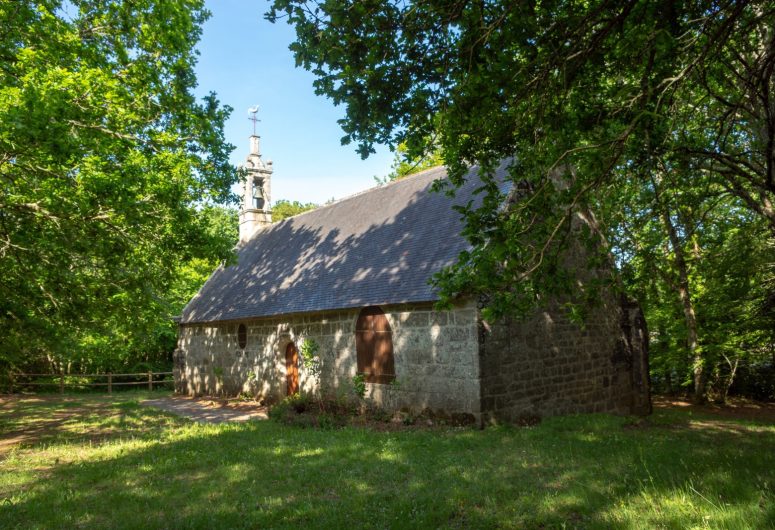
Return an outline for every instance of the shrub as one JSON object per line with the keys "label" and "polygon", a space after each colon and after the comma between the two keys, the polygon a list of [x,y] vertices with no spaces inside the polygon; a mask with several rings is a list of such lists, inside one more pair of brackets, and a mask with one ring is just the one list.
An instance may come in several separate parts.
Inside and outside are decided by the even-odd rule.
{"label": "shrub", "polygon": [[271,419],[285,423],[289,423],[289,418],[295,415],[300,415],[309,409],[312,404],[312,398],[298,393],[287,397],[270,408],[268,414]]}
{"label": "shrub", "polygon": [[352,377],[353,392],[358,398],[363,399],[365,395],[365,376],[362,374],[358,374]]}
{"label": "shrub", "polygon": [[282,423],[301,427],[336,428],[347,425],[351,416],[356,413],[356,409],[346,399],[336,398],[329,398],[315,402],[310,395],[295,394],[287,397],[269,409],[269,418]]}

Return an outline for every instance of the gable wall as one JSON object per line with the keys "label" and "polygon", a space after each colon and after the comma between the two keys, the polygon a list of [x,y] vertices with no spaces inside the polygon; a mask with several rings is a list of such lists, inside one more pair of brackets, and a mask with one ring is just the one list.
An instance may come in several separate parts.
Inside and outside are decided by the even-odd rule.
{"label": "gable wall", "polygon": [[630,315],[631,310],[639,312],[637,305],[623,307],[610,295],[602,304],[590,311],[584,327],[567,319],[566,313],[557,303],[524,321],[504,319],[494,324],[480,323],[479,335],[481,358],[482,407],[484,419],[491,421],[520,422],[530,418],[575,413],[604,412],[623,414],[646,414],[650,412],[647,376],[642,373],[644,365],[647,374],[647,341],[645,322]]}
{"label": "gable wall", "polygon": [[[313,314],[180,326],[178,344],[176,378],[178,392],[195,395],[210,394],[236,395],[244,391],[267,401],[278,401],[286,395],[285,348],[291,340],[300,348],[305,338],[313,339],[320,345],[321,373],[317,381],[300,366],[300,387],[305,393],[318,390],[327,395],[343,394],[352,396],[352,378],[356,373],[355,325],[360,309]],[[478,419],[480,394],[478,364],[477,313],[474,305],[470,303],[449,311],[437,312],[428,304],[381,306],[392,328],[397,384],[366,384],[366,398],[390,410],[405,408],[416,411],[426,409],[471,415],[473,419]],[[247,326],[247,344],[244,350],[238,348],[237,331],[240,321]]]}

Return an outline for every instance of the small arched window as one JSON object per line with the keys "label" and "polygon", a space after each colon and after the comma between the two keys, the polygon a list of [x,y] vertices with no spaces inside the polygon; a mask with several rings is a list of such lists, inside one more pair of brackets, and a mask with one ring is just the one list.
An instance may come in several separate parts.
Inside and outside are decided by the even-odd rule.
{"label": "small arched window", "polygon": [[367,307],[360,311],[356,324],[357,373],[364,375],[365,381],[373,383],[389,383],[395,380],[395,374],[392,338],[392,330],[384,313],[379,307]]}
{"label": "small arched window", "polygon": [[240,324],[238,328],[238,344],[240,349],[245,349],[247,341],[247,332],[245,324]]}

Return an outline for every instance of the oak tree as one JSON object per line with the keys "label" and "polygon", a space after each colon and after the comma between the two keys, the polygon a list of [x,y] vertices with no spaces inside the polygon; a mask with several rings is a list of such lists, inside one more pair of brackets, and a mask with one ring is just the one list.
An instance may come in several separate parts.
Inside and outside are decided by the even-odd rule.
{"label": "oak tree", "polygon": [[213,93],[199,101],[194,97],[196,46],[207,13],[201,0],[139,0],[128,2],[101,0],[3,0],[0,4],[0,266],[0,359],[11,363],[32,356],[63,355],[79,348],[93,336],[109,345],[134,340],[151,329],[161,316],[153,312],[176,277],[178,265],[196,256],[223,259],[231,252],[231,246],[207,230],[209,224],[201,205],[229,200],[236,173],[227,158],[232,148],[224,141],[223,124],[231,109],[221,106]]}

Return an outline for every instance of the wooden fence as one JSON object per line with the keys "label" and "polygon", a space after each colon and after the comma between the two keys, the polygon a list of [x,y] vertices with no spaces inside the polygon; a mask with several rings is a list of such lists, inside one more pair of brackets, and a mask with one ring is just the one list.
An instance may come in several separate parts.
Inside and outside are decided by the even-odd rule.
{"label": "wooden fence", "polygon": [[[60,393],[64,393],[65,387],[107,387],[107,393],[112,393],[114,386],[147,385],[148,390],[153,390],[153,386],[174,383],[174,378],[155,380],[157,376],[173,375],[173,372],[153,372],[149,371],[141,373],[128,373],[114,374],[110,372],[103,374],[46,374],[10,373],[10,393],[13,393],[15,388],[31,386],[58,386]],[[88,378],[106,378],[106,381],[89,383],[79,382],[66,382],[67,377]],[[122,378],[124,377],[143,377],[142,381],[114,381],[114,378]],[[32,378],[43,378],[54,378],[54,381],[22,381],[19,379]]]}

